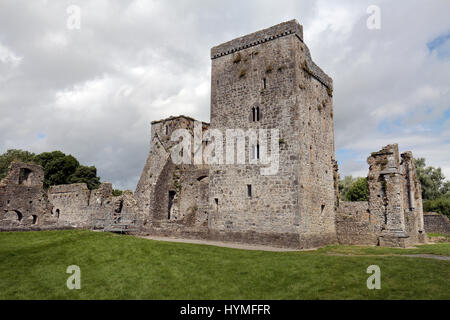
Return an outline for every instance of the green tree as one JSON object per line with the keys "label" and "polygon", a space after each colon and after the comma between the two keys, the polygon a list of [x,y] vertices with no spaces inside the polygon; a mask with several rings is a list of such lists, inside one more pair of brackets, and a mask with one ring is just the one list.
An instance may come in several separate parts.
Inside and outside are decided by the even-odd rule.
{"label": "green tree", "polygon": [[431,200],[425,200],[423,204],[424,213],[425,212],[437,212],[446,215],[450,218],[450,195],[446,195],[448,196],[443,196],[439,198]]}
{"label": "green tree", "polygon": [[357,178],[351,186],[346,194],[346,197],[347,201],[368,201],[368,186],[367,179],[365,178]]}
{"label": "green tree", "polygon": [[80,165],[77,159],[70,155],[66,155],[58,150],[53,152],[46,152],[36,156],[36,160],[39,164],[43,166],[45,174],[44,181],[44,186],[48,188],[49,187],[55,185],[70,184],[70,177],[75,173],[77,169]]}
{"label": "green tree", "polygon": [[445,182],[445,177],[442,172],[441,168],[435,168],[431,166],[426,167],[426,162],[425,158],[415,159],[415,164],[418,178],[421,184],[422,188],[422,196],[424,200],[433,200],[445,195],[450,192],[450,181]]}
{"label": "green tree", "polygon": [[69,183],[86,183],[88,187],[90,190],[95,189],[97,189],[100,185],[100,179],[97,175],[97,171],[96,167],[92,166],[88,167],[89,166],[78,166],[73,174],[69,177],[68,182]]}
{"label": "green tree", "polygon": [[46,152],[36,155],[27,151],[19,150],[9,150],[0,156],[0,179],[3,179],[7,174],[10,164],[15,160],[27,163],[34,163],[42,166],[45,174],[44,179],[44,187],[48,188],[49,186],[74,183],[86,183],[89,189],[95,189],[99,187],[100,183],[100,179],[97,175],[97,169],[93,166],[82,166],[76,158],[71,155],[67,155],[60,151]]}
{"label": "green tree", "polygon": [[10,149],[5,153],[1,155],[0,156],[0,180],[6,177],[7,176],[9,167],[13,161],[19,161],[27,163],[31,163],[34,161],[35,155],[35,154],[27,151],[16,149]]}
{"label": "green tree", "polygon": [[351,176],[347,176],[342,179],[339,180],[339,190],[341,199],[345,201],[349,201],[346,197],[347,194],[350,189],[355,181],[357,180],[354,178],[350,175]]}

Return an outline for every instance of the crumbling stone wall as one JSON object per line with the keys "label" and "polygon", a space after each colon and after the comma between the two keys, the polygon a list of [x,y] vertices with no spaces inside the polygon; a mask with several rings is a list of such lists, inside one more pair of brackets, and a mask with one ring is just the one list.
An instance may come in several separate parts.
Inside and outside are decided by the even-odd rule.
{"label": "crumbling stone wall", "polygon": [[57,218],[57,224],[61,227],[90,228],[96,220],[101,219],[107,214],[109,214],[113,211],[114,205],[112,193],[112,184],[103,182],[97,190],[89,190],[85,183],[62,185],[51,187],[48,194],[49,200],[53,205],[53,213]]}
{"label": "crumbling stone wall", "polygon": [[52,206],[43,187],[43,183],[44,173],[42,167],[36,165],[13,162],[10,167],[8,175],[0,183],[0,230],[4,231],[25,230],[36,230],[48,228],[55,224],[55,218],[52,214]]}
{"label": "crumbling stone wall", "polygon": [[[151,150],[136,190],[135,195],[140,213],[145,220],[143,228],[147,233],[166,235],[182,235],[187,236],[200,233],[207,233],[209,205],[209,169],[208,165],[182,164],[176,165],[172,158],[172,148],[180,141],[171,141],[171,136],[174,131],[180,129],[185,129],[194,137],[194,119],[183,116],[152,122],[151,141]],[[202,134],[209,128],[209,124],[201,123]],[[193,159],[194,152],[192,143],[191,159]]]}
{"label": "crumbling stone wall", "polygon": [[31,230],[43,230],[77,228],[103,228],[106,221],[119,221],[121,216],[134,217],[136,213],[136,202],[132,194],[126,193],[119,197],[112,197],[112,185],[108,183],[102,183],[99,189],[90,191],[84,183],[78,184],[54,186],[47,191],[43,187],[44,172],[41,166],[14,162],[11,166],[7,177],[0,182],[0,231]]}
{"label": "crumbling stone wall", "polygon": [[434,213],[426,213],[428,214],[424,214],[424,226],[427,233],[432,233],[445,234],[450,235],[450,220],[445,216],[440,214]]}
{"label": "crumbling stone wall", "polygon": [[373,229],[375,233],[379,234],[380,245],[391,246],[399,246],[404,247],[416,243],[425,241],[425,236],[423,228],[423,218],[421,190],[415,171],[412,155],[410,152],[405,153],[400,156],[397,143],[385,147],[378,152],[373,153],[368,159],[370,169],[368,177],[369,193],[369,207]]}

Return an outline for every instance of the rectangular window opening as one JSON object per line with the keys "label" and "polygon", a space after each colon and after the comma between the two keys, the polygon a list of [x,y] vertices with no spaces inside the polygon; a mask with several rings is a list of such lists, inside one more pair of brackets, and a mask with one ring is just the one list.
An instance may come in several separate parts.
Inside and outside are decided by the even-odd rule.
{"label": "rectangular window opening", "polygon": [[248,197],[251,198],[252,196],[252,185],[247,185],[247,189]]}

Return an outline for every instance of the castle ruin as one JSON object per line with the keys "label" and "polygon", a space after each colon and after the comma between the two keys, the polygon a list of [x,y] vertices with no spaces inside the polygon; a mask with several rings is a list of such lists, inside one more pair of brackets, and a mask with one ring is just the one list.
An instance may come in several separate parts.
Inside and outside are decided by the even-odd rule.
{"label": "castle ruin", "polygon": [[[77,228],[98,228],[113,231],[111,219],[118,225],[133,226],[120,230],[132,233],[262,244],[302,249],[340,243],[404,247],[425,242],[425,235],[420,184],[417,178],[411,152],[399,154],[398,145],[390,145],[369,156],[369,202],[345,203],[339,200],[337,163],[335,157],[333,107],[333,81],[313,61],[308,48],[303,40],[303,28],[295,19],[216,46],[211,51],[211,123],[202,123],[185,115],[152,122],[150,142],[150,152],[134,195],[113,198],[111,184],[102,184],[99,190],[90,191],[84,184],[55,186],[46,193],[42,187],[43,172],[41,168],[15,163],[12,167],[9,175],[0,185],[0,229],[5,230],[72,227]],[[176,163],[173,155],[179,141],[171,139],[177,130],[183,130],[191,136],[201,136],[200,142],[189,147],[182,157],[203,158],[205,150],[212,146],[228,151],[229,144],[239,143],[239,138],[226,134],[230,129],[241,130],[245,136],[241,142],[250,161],[220,161],[193,163]],[[267,166],[259,155],[268,152],[277,164],[276,173],[268,175],[260,174]],[[262,130],[275,130],[276,134],[267,139],[268,148],[259,143]],[[32,174],[21,180],[21,169],[30,170]],[[225,141],[217,140],[217,133],[224,133]],[[240,154],[232,152],[232,160],[239,159]],[[250,136],[252,132],[258,132],[257,141]],[[23,216],[16,220],[17,211]]]}

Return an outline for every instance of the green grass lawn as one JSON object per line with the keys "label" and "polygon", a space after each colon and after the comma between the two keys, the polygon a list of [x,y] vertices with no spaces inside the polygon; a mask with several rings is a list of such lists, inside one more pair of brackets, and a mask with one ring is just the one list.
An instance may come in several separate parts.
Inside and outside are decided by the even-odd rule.
{"label": "green grass lawn", "polygon": [[[398,254],[428,253],[450,255],[450,244],[427,245],[409,250],[366,247],[334,246],[307,252],[274,252],[250,251],[201,245],[160,242],[126,236],[86,231],[51,231],[47,232],[0,233],[0,299],[450,299],[450,262],[437,260],[385,255]],[[81,269],[81,290],[68,290],[66,285],[68,265],[78,265]],[[369,276],[366,272],[369,265],[378,265],[381,269],[381,290],[367,290],[366,281]],[[331,254],[350,254],[345,256]]]}

